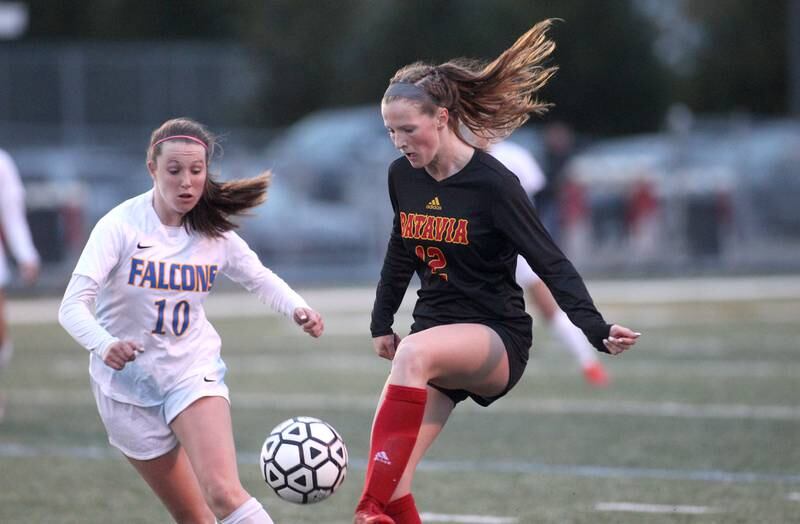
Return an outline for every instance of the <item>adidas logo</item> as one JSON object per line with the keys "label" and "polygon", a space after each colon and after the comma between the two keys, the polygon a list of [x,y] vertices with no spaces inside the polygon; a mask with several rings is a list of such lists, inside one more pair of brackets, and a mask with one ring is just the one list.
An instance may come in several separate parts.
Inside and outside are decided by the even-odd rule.
{"label": "adidas logo", "polygon": [[437,210],[442,210],[442,209],[438,196],[427,203],[426,208],[426,209]]}
{"label": "adidas logo", "polygon": [[376,462],[380,462],[387,465],[391,465],[392,463],[388,455],[385,451],[380,451],[375,454],[375,455],[373,460]]}

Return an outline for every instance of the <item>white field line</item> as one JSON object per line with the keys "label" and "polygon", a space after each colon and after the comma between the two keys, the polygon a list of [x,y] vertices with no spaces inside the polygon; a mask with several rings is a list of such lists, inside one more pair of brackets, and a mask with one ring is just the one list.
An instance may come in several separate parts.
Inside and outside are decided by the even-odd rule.
{"label": "white field line", "polygon": [[513,524],[518,522],[517,518],[493,516],[489,515],[471,515],[445,514],[422,512],[420,516],[422,521],[426,523],[431,522],[470,524]]}
{"label": "white field line", "polygon": [[[489,408],[493,413],[536,414],[569,414],[681,418],[700,419],[771,420],[800,421],[800,406],[729,404],[694,404],[674,402],[622,401],[547,399],[518,399],[511,397]],[[245,393],[233,391],[230,396],[234,409],[265,409],[277,407],[284,409],[359,411],[374,411],[378,395],[320,394],[290,394],[266,391],[259,393]],[[6,391],[10,402],[28,406],[68,406],[93,405],[94,401],[87,387],[86,392],[42,389],[26,389],[18,388]],[[458,407],[459,411],[478,412],[483,408],[466,403]]]}
{"label": "white field line", "polygon": [[[693,359],[680,360],[670,359],[639,361],[613,360],[608,363],[610,372],[618,377],[657,378],[673,375],[683,379],[694,378],[727,378],[760,379],[794,378],[800,376],[800,363],[784,362],[767,362],[756,360]],[[309,371],[350,372],[357,369],[360,373],[388,374],[390,367],[389,362],[375,356],[368,347],[361,353],[298,352],[288,349],[284,352],[245,356],[235,355],[223,356],[229,370],[239,376],[283,375],[302,370]],[[525,376],[570,377],[580,374],[577,365],[563,359],[538,360],[534,354],[525,371]],[[52,362],[49,372],[60,377],[87,377],[88,358],[77,358],[73,356],[69,358],[58,358]]]}
{"label": "white field line", "polygon": [[616,512],[657,513],[660,514],[698,514],[721,513],[720,509],[703,506],[675,505],[647,504],[643,503],[618,502],[607,502],[595,504],[595,511]]}
{"label": "white field line", "polygon": [[[551,475],[565,477],[574,477],[598,479],[638,479],[695,481],[726,484],[735,483],[749,484],[756,483],[800,484],[800,475],[779,474],[752,472],[729,472],[714,470],[679,470],[591,466],[557,465],[515,461],[490,460],[470,461],[447,461],[424,459],[419,466],[420,470],[425,471],[451,473],[474,473]],[[0,442],[0,457],[13,458],[31,458],[42,459],[48,457],[106,460],[122,460],[120,453],[110,446],[68,446],[34,445],[18,442],[7,442]],[[247,468],[258,463],[259,453],[238,452],[237,459],[240,465]],[[366,460],[350,458],[349,468],[361,471],[365,470]]]}
{"label": "white field line", "polygon": [[787,500],[793,501],[800,502],[800,492],[792,492],[787,495]]}
{"label": "white field line", "polygon": [[[618,305],[729,302],[767,300],[800,300],[800,276],[776,276],[772,277],[690,278],[651,280],[592,281],[586,283],[595,301],[604,307]],[[373,286],[350,288],[300,289],[301,293],[312,306],[323,313],[368,313],[373,303],[375,290]],[[253,296],[246,293],[225,291],[211,295],[206,303],[205,308],[209,318],[262,316],[275,314]],[[60,298],[8,299],[9,322],[13,324],[39,324],[56,322]],[[401,312],[411,311],[416,296],[415,289],[409,289],[401,306]]]}

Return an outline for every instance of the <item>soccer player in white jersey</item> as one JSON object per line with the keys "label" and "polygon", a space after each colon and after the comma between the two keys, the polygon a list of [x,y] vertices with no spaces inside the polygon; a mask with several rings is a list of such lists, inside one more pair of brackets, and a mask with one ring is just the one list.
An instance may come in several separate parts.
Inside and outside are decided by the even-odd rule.
{"label": "soccer player in white jersey", "polygon": [[265,201],[269,172],[248,180],[216,182],[207,171],[214,152],[215,138],[202,124],[186,118],[169,120],[152,133],[146,163],[154,185],[150,191],[126,201],[109,212],[95,226],[68,285],[58,314],[61,325],[89,352],[92,391],[111,444],[121,451],[154,491],[177,522],[239,524],[273,523],[263,506],[243,489],[238,476],[227,385],[224,381],[226,367],[220,356],[221,339],[204,315],[203,303],[219,274],[226,274],[275,310],[294,320],[307,334],[318,338],[323,332],[323,319],[285,282],[261,264],[257,256],[234,231],[230,218]]}
{"label": "soccer player in white jersey", "polygon": [[[11,157],[4,151],[0,149],[0,237],[4,238],[17,262],[20,276],[24,283],[31,285],[36,281],[39,271],[39,256],[34,246],[25,213],[25,192],[16,166]],[[0,372],[8,366],[13,352],[13,346],[5,322],[5,301],[3,288],[10,282],[12,274],[9,270],[2,241],[0,241]],[[4,398],[0,394],[0,420],[2,420],[4,411]]]}
{"label": "soccer player in white jersey", "polygon": [[[577,360],[582,370],[584,378],[589,385],[600,387],[608,385],[609,379],[607,372],[599,360],[595,349],[591,346],[581,330],[575,326],[558,306],[550,291],[521,255],[517,258],[516,281],[532,299],[547,324],[552,328],[563,344]],[[518,177],[524,190],[531,198],[546,186],[546,179],[535,159],[527,149],[513,142],[506,140],[491,144],[487,141],[475,137],[487,151]]]}

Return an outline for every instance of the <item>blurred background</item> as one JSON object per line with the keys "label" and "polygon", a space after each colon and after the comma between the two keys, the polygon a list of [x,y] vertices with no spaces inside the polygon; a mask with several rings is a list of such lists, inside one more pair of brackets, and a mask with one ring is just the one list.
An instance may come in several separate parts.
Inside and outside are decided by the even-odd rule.
{"label": "blurred background", "polygon": [[[7,408],[0,424],[0,521],[71,524],[168,522],[169,516],[137,475],[109,445],[86,381],[86,355],[57,323],[58,303],[90,230],[99,218],[122,201],[151,188],[144,156],[151,131],[170,117],[193,116],[221,136],[224,153],[211,168],[223,179],[253,176],[268,168],[275,172],[268,202],[242,223],[241,233],[262,258],[325,316],[325,337],[312,339],[245,293],[213,293],[204,307],[224,342],[242,480],[250,492],[265,501],[277,523],[348,524],[360,492],[374,407],[390,364],[373,354],[368,330],[370,310],[392,218],[386,187],[386,167],[397,156],[383,126],[378,104],[390,78],[400,66],[420,59],[438,62],[461,56],[492,60],[538,20],[560,18],[552,29],[558,73],[540,96],[554,107],[510,137],[533,154],[549,180],[535,202],[546,225],[583,275],[605,318],[642,331],[643,338],[624,358],[603,358],[612,386],[598,389],[585,382],[579,365],[537,311],[534,349],[524,378],[505,400],[483,410],[465,403],[426,458],[414,487],[425,522],[587,524],[798,522],[800,498],[800,322],[800,0],[169,0],[0,0],[0,146],[17,161],[27,193],[28,218],[45,267],[33,289],[12,281],[7,310],[17,356],[0,378],[0,413],[5,395]],[[321,417],[341,431],[350,451],[351,471],[341,493],[324,504],[302,507],[279,502],[265,487],[255,464],[267,430],[297,414]],[[415,294],[408,292],[394,325],[400,334],[408,329]]]}
{"label": "blurred background", "polygon": [[224,151],[213,169],[222,179],[252,176],[269,167],[276,174],[268,203],[243,222],[241,232],[268,265],[294,282],[313,284],[372,284],[377,278],[391,220],[385,180],[387,166],[396,155],[382,125],[378,104],[389,79],[398,67],[419,59],[438,62],[459,56],[492,59],[534,23],[549,16],[563,19],[552,30],[559,73],[540,96],[555,105],[546,118],[530,122],[511,137],[533,153],[548,176],[548,187],[537,199],[544,221],[579,269],[590,277],[653,276],[795,272],[800,263],[800,0],[609,0],[605,1],[353,0],[310,2],[85,0],[77,2],[0,1],[0,146],[16,159],[26,188],[30,223],[46,268],[37,290],[62,290],[94,222],[116,204],[151,187],[143,161],[150,131],[170,117],[191,116],[222,136]]}

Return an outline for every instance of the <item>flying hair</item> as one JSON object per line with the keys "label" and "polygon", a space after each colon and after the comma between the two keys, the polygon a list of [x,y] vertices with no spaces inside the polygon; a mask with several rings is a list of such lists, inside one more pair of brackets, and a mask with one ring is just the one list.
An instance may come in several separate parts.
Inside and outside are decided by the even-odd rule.
{"label": "flying hair", "polygon": [[[390,81],[390,86],[383,98],[383,103],[388,103],[398,98],[406,98],[419,105],[422,111],[433,114],[437,107],[445,107],[449,113],[448,125],[457,136],[466,142],[458,127],[463,125],[476,135],[494,141],[503,139],[526,122],[531,114],[543,115],[551,105],[537,99],[537,93],[557,71],[557,67],[545,65],[555,48],[555,43],[547,37],[547,32],[556,19],[547,19],[538,23],[518,38],[516,42],[491,62],[462,58],[456,58],[439,65],[434,65],[418,62],[405,66],[396,72]],[[395,83],[411,83],[423,89],[430,96],[430,102],[421,97],[403,97],[400,90],[391,89]]]}

